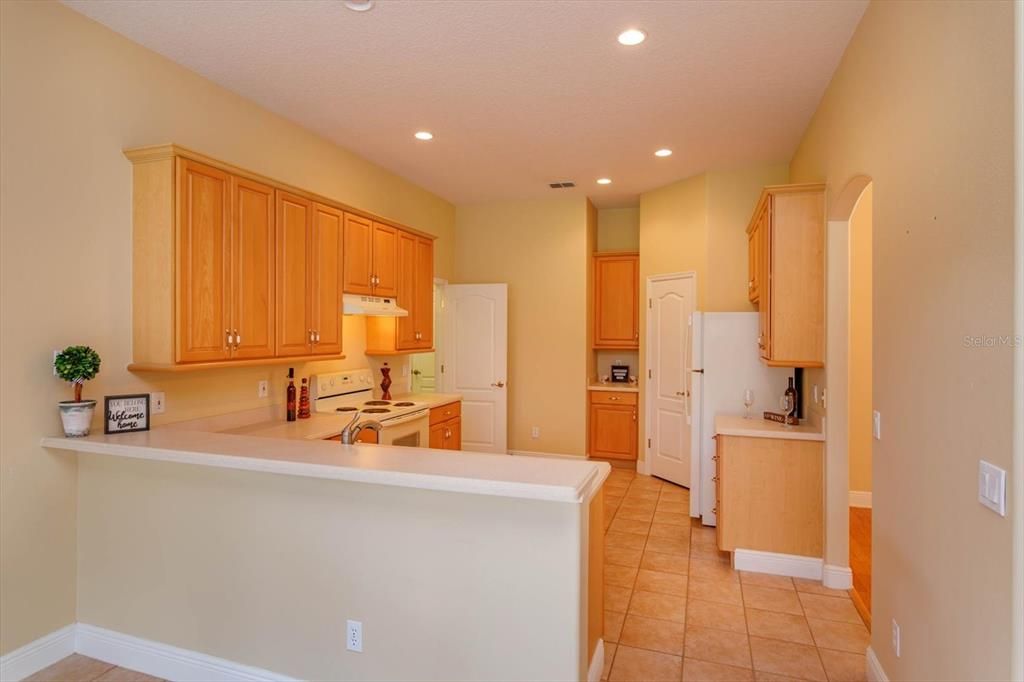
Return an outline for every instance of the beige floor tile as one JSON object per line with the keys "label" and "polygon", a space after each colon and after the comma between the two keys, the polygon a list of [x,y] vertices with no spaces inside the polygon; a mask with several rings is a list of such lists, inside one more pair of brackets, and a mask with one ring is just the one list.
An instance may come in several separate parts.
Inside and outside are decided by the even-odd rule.
{"label": "beige floor tile", "polygon": [[746,621],[744,609],[739,605],[690,599],[687,608],[687,621],[689,625],[697,627],[708,627],[742,633],[747,633]]}
{"label": "beige floor tile", "polygon": [[25,682],[85,682],[93,680],[113,668],[111,664],[77,654],[73,654],[52,665],[39,671],[25,679]]}
{"label": "beige floor tile", "polygon": [[628,508],[620,507],[616,513],[615,519],[621,518],[633,520],[644,521],[650,523],[654,516],[654,510],[644,510],[632,508]]}
{"label": "beige floor tile", "polygon": [[654,520],[659,523],[663,524],[667,524],[690,527],[690,518],[687,514],[667,512],[665,511],[656,510],[654,514]]}
{"label": "beige floor tile", "polygon": [[741,571],[741,582],[745,585],[749,585],[779,589],[795,590],[794,584],[792,578],[785,576],[751,572],[747,571]]}
{"label": "beige floor tile", "polygon": [[623,509],[634,509],[654,512],[657,506],[657,501],[654,499],[644,499],[632,497],[627,493],[620,506]]}
{"label": "beige floor tile", "polygon": [[143,673],[119,667],[114,667],[96,679],[96,682],[161,682],[159,678],[147,675]]}
{"label": "beige floor tile", "polygon": [[810,645],[814,644],[808,624],[803,615],[799,615],[747,608],[746,613],[747,626],[751,635],[760,637]]}
{"label": "beige floor tile", "polygon": [[680,679],[682,661],[681,657],[619,645],[615,657],[609,677],[609,682],[676,682]]}
{"label": "beige floor tile", "polygon": [[624,613],[627,611],[629,601],[632,591],[630,588],[611,585],[605,585],[604,590],[604,606],[606,610]]}
{"label": "beige floor tile", "polygon": [[866,672],[866,656],[862,654],[857,654],[821,649],[820,655],[830,682],[863,682],[867,679]]}
{"label": "beige floor tile", "polygon": [[797,678],[770,672],[754,670],[754,674],[756,682],[804,682],[798,678]]}
{"label": "beige floor tile", "polygon": [[649,537],[647,543],[647,549],[651,551],[673,554],[688,555],[690,546],[687,539],[656,537]]}
{"label": "beige floor tile", "polygon": [[848,598],[849,596],[847,591],[828,588],[823,585],[821,581],[797,578],[794,578],[793,581],[797,590],[800,592],[829,596]]}
{"label": "beige floor tile", "polygon": [[668,490],[666,489],[662,489],[659,501],[663,501],[683,504],[689,506],[690,497],[687,493]]}
{"label": "beige floor tile", "polygon": [[653,537],[659,537],[686,540],[689,536],[689,528],[685,526],[681,526],[672,524],[661,523],[657,521],[657,513],[655,519],[649,530],[649,535]]}
{"label": "beige floor tile", "polygon": [[731,568],[730,564],[719,561],[695,558],[691,557],[690,564],[690,572],[694,577],[706,580],[718,580],[736,583],[739,583],[739,573]]}
{"label": "beige floor tile", "polygon": [[605,546],[604,551],[605,561],[609,564],[615,564],[625,566],[638,567],[643,553],[643,549]]}
{"label": "beige floor tile", "polygon": [[617,644],[605,642],[605,652],[603,669],[601,675],[601,680],[607,680],[611,669],[617,647]]}
{"label": "beige floor tile", "polygon": [[605,585],[612,585],[622,587],[633,588],[639,568],[606,563],[604,567],[605,581]]}
{"label": "beige floor tile", "polygon": [[650,551],[645,549],[641,562],[640,567],[644,569],[683,574],[687,574],[688,570],[689,560],[686,556],[674,554],[668,554]]}
{"label": "beige floor tile", "polygon": [[605,611],[604,626],[604,638],[606,642],[618,642],[625,617],[625,613],[614,612],[610,611]]}
{"label": "beige floor tile", "polygon": [[687,576],[675,573],[648,570],[641,568],[638,574],[636,585],[636,589],[685,597],[687,593]]}
{"label": "beige floor tile", "polygon": [[676,655],[682,655],[683,648],[685,625],[681,623],[627,614],[619,640],[619,644]]}
{"label": "beige floor tile", "polygon": [[739,582],[732,582],[717,580],[709,581],[694,577],[689,580],[688,598],[693,599],[741,605],[744,603]]}
{"label": "beige floor tile", "polygon": [[686,628],[685,657],[689,658],[745,668],[752,668],[747,634],[709,628],[691,626]]}
{"label": "beige floor tile", "polygon": [[808,619],[815,644],[820,648],[837,650],[860,654],[864,653],[870,643],[870,636],[867,629],[863,623],[849,623],[816,619]]}
{"label": "beige floor tile", "polygon": [[852,623],[863,623],[850,598],[841,598],[801,593],[799,597],[807,617],[825,620],[831,620]]}
{"label": "beige floor tile", "polygon": [[629,614],[681,623],[686,621],[687,604],[685,597],[667,594],[643,591],[638,589],[634,592],[629,605]]}
{"label": "beige floor tile", "polygon": [[611,531],[606,534],[606,546],[610,547],[619,548],[639,549],[642,550],[647,540],[646,535],[640,535],[632,533],[622,533]]}
{"label": "beige floor tile", "polygon": [[682,502],[675,502],[662,500],[657,503],[657,510],[663,512],[682,514],[689,514],[689,504]]}
{"label": "beige floor tile", "polygon": [[692,530],[692,539],[695,544],[709,545],[717,545],[717,532],[716,528],[701,526]]}
{"label": "beige floor tile", "polygon": [[691,557],[696,558],[719,561],[728,565],[731,559],[731,555],[727,552],[719,551],[717,545],[713,544],[693,544],[691,547]]}
{"label": "beige floor tile", "polygon": [[743,598],[745,606],[749,608],[786,613],[797,615],[804,615],[800,600],[795,591],[748,585],[743,585]]}
{"label": "beige floor tile", "polygon": [[631,486],[635,488],[643,488],[660,490],[663,486],[663,482],[660,480],[649,476],[639,475],[635,475],[632,481]]}
{"label": "beige floor tile", "polygon": [[684,658],[682,682],[747,682],[753,680],[753,671],[749,669],[725,665],[688,658]]}
{"label": "beige floor tile", "polygon": [[647,500],[654,500],[656,501],[660,499],[660,492],[658,489],[648,488],[631,488],[626,494],[626,499]]}
{"label": "beige floor tile", "polygon": [[808,680],[816,680],[825,682],[826,678],[817,649],[812,646],[751,636],[750,641],[751,650],[755,670],[781,674]]}
{"label": "beige floor tile", "polygon": [[650,530],[651,526],[649,522],[633,520],[622,518],[615,518],[612,523],[611,528],[612,532],[637,534],[646,536]]}

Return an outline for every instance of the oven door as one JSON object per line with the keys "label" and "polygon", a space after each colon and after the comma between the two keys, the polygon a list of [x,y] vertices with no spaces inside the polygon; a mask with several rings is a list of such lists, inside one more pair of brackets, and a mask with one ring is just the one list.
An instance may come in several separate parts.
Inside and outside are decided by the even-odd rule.
{"label": "oven door", "polygon": [[382,422],[384,428],[379,435],[379,444],[397,446],[422,447],[429,447],[429,410],[425,409],[413,413]]}

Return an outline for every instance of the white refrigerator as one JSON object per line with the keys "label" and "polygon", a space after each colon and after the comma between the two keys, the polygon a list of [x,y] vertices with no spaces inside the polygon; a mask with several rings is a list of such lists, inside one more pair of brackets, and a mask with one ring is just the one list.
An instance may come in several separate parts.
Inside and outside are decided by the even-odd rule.
{"label": "white refrigerator", "polygon": [[695,313],[692,317],[693,336],[691,367],[692,423],[691,434],[691,479],[700,483],[691,487],[691,516],[700,516],[704,525],[716,526],[714,509],[716,498],[714,478],[716,474],[714,430],[715,416],[720,414],[741,415],[745,413],[744,394],[747,389],[753,390],[754,400],[749,413],[759,420],[765,410],[778,410],[779,397],[785,393],[792,368],[768,368],[759,357],[757,341],[759,321],[757,312]]}

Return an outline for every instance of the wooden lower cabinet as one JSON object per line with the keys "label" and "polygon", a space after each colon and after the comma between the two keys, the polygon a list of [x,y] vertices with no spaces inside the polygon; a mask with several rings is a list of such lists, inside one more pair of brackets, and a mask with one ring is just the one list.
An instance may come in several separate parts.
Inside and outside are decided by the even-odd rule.
{"label": "wooden lower cabinet", "polygon": [[[368,429],[365,429],[360,432],[356,438],[356,441],[360,443],[378,444],[378,434],[375,432]],[[325,440],[341,442],[341,435],[340,434],[324,439]]]}
{"label": "wooden lower cabinet", "polygon": [[818,441],[717,435],[716,440],[716,507],[718,548],[723,551],[745,549],[814,557],[823,557],[824,526],[823,483],[823,443]]}
{"label": "wooden lower cabinet", "polygon": [[637,393],[626,392],[590,391],[589,418],[589,453],[590,457],[630,460],[636,460],[638,452],[638,418]]}
{"label": "wooden lower cabinet", "polygon": [[436,449],[461,450],[461,402],[456,402],[447,405],[431,408],[430,416],[429,448]]}

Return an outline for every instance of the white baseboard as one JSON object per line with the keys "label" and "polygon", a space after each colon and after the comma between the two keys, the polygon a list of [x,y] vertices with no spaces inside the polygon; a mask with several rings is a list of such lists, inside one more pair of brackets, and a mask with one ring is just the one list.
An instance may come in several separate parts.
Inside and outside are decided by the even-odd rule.
{"label": "white baseboard", "polygon": [[564,454],[522,450],[509,450],[507,454],[515,456],[527,456],[536,457],[555,458],[572,459],[576,460],[585,459],[585,455],[578,455]]}
{"label": "white baseboard", "polygon": [[823,560],[817,558],[760,551],[756,550],[736,549],[733,553],[733,568],[739,570],[818,580],[822,580],[823,570]]}
{"label": "white baseboard", "polygon": [[76,626],[72,624],[48,634],[0,657],[0,682],[17,682],[59,661],[75,652]]}
{"label": "white baseboard", "polygon": [[605,648],[603,639],[599,639],[589,666],[587,678],[588,682],[600,682],[604,666]]}
{"label": "white baseboard", "polygon": [[872,648],[869,646],[866,652],[866,675],[868,682],[889,682],[889,678],[886,674]]}
{"label": "white baseboard", "polygon": [[832,589],[845,590],[852,589],[852,568],[825,564],[823,572],[822,581],[824,586]]}
{"label": "white baseboard", "polygon": [[646,458],[642,460],[637,459],[636,469],[639,474],[650,476],[651,475],[650,471],[649,460]]}
{"label": "white baseboard", "polygon": [[849,506],[857,508],[872,508],[872,491],[861,491],[849,490]]}
{"label": "white baseboard", "polygon": [[160,678],[177,682],[294,682],[294,678],[197,652],[128,635],[86,624],[78,624],[76,650],[80,654]]}

